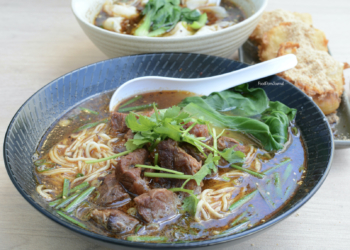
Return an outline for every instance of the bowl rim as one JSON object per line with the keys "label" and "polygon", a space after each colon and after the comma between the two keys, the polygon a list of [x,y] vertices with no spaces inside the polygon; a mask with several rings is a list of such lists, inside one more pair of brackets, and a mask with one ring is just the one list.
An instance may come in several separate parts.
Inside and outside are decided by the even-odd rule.
{"label": "bowl rim", "polygon": [[[236,240],[241,239],[254,234],[271,227],[286,218],[306,204],[320,188],[328,175],[330,170],[334,155],[334,140],[333,136],[330,136],[331,142],[331,148],[330,157],[324,174],[312,190],[294,206],[282,214],[264,223],[239,233],[202,241],[197,241],[182,243],[159,243],[133,242],[101,235],[84,229],[70,223],[62,218],[51,213],[36,202],[24,191],[13,175],[10,167],[6,159],[7,142],[9,137],[9,134],[14,122],[17,118],[24,107],[30,100],[42,90],[50,86],[52,83],[68,74],[80,71],[86,68],[100,63],[104,63],[126,57],[136,57],[144,55],[162,55],[166,56],[172,54],[189,54],[200,55],[202,54],[190,53],[175,53],[165,52],[163,53],[150,53],[134,55],[104,60],[84,66],[69,72],[57,78],[43,86],[26,100],[20,107],[11,120],[5,133],[3,147],[3,155],[5,167],[12,182],[18,191],[28,202],[32,206],[48,218],[53,221],[79,234],[93,239],[111,244],[124,246],[132,248],[150,249],[181,248],[195,248],[226,243]],[[306,94],[289,82],[281,77],[277,76],[282,81],[292,86],[297,91],[306,97],[309,98]],[[313,104],[322,115],[326,121],[326,117],[318,106],[314,102]],[[222,58],[224,59],[240,63],[240,64],[249,66],[251,65],[230,59]],[[328,130],[329,134],[332,135],[332,131],[328,122],[326,122]],[[214,58],[218,56],[210,56]]]}
{"label": "bowl rim", "polygon": [[217,36],[221,34],[229,33],[234,30],[240,28],[241,26],[248,25],[254,20],[258,18],[266,8],[269,0],[259,0],[263,2],[260,8],[256,10],[254,14],[242,21],[234,25],[212,33],[206,34],[202,34],[194,36],[176,37],[150,37],[138,36],[122,34],[104,29],[100,28],[81,18],[76,9],[75,8],[75,3],[82,0],[71,0],[71,8],[73,13],[78,20],[85,25],[91,29],[102,34],[115,38],[120,39],[140,41],[146,42],[164,42],[164,41],[168,42],[173,41],[173,42],[184,41],[197,40],[197,38],[213,37]]}

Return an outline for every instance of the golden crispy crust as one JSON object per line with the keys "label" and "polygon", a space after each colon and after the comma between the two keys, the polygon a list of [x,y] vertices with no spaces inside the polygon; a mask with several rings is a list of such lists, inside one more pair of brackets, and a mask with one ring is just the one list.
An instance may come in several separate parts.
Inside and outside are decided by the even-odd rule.
{"label": "golden crispy crust", "polygon": [[300,13],[287,11],[285,10],[284,10],[279,9],[268,12],[264,12],[256,28],[250,36],[250,39],[256,43],[259,44],[261,43],[263,36],[263,34],[267,32],[274,27],[279,25],[280,23],[287,22],[303,22],[309,25],[312,25],[312,18],[310,14],[306,13]]}
{"label": "golden crispy crust", "polygon": [[324,96],[323,96],[315,95],[317,96],[312,96],[313,101],[317,104],[324,114],[327,115],[334,113],[339,107],[341,100],[341,99],[337,94],[333,93],[328,93]]}
{"label": "golden crispy crust", "polygon": [[318,50],[324,51],[328,51],[327,45],[328,41],[325,36],[323,32],[307,24],[300,22],[288,22],[282,23],[280,25],[273,28],[271,30],[264,34],[262,42],[259,48],[259,57],[261,61],[264,61],[272,59],[276,57],[281,44],[288,42],[299,43],[300,46],[305,47],[312,48]]}
{"label": "golden crispy crust", "polygon": [[293,69],[277,74],[289,81],[310,96],[326,115],[334,113],[339,106],[344,86],[344,79],[343,70],[350,67],[347,63],[343,64],[335,60],[329,55],[327,46],[328,42],[323,32],[313,27],[311,15],[291,12],[282,10],[277,10],[263,13],[262,17],[257,27],[251,35],[250,38],[254,43],[258,45],[260,61],[264,61],[272,59],[276,57],[292,53],[296,55],[298,60],[298,65]]}
{"label": "golden crispy crust", "polygon": [[344,86],[344,78],[343,76],[344,64],[337,61],[326,52],[317,50],[310,48],[301,47],[298,43],[287,42],[282,44],[276,56],[282,56],[288,54],[296,54],[298,61],[298,65],[293,69],[280,73],[279,75],[292,83],[311,97],[326,115],[336,111],[339,106]]}

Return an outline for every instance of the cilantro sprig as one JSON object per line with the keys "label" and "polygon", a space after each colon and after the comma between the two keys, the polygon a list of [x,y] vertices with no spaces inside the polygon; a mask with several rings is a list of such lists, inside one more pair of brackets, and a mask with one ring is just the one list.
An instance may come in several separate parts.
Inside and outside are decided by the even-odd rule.
{"label": "cilantro sprig", "polygon": [[[206,157],[207,157],[203,149],[204,147],[214,153],[214,157],[221,156],[230,163],[236,163],[243,162],[245,156],[243,152],[233,150],[220,152],[217,148],[217,139],[221,136],[224,131],[217,136],[215,129],[211,130],[208,124],[200,118],[193,118],[187,112],[182,112],[180,107],[176,106],[163,110],[158,110],[154,104],[153,107],[155,112],[150,117],[141,115],[142,114],[129,113],[125,120],[128,127],[135,133],[136,133],[133,139],[129,139],[125,145],[128,151],[132,151],[142,147],[147,144],[150,144],[151,149],[155,148],[158,143],[168,138],[170,138],[178,142],[186,142],[194,146]],[[206,124],[213,138],[214,146],[210,146],[202,141],[206,138],[198,137],[188,133],[196,124]],[[193,123],[186,129],[182,126],[190,122]],[[215,162],[218,166],[218,160],[221,158],[216,158]]]}
{"label": "cilantro sprig", "polygon": [[184,199],[183,202],[182,208],[185,212],[189,212],[190,214],[194,216],[196,212],[197,205],[199,201],[199,200],[192,190],[185,189],[181,187],[182,188],[173,188],[169,189],[170,191],[177,192],[184,192],[189,194],[189,196]]}
{"label": "cilantro sprig", "polygon": [[148,172],[144,173],[144,176],[148,177],[152,177],[178,179],[183,179],[187,180],[183,183],[182,187],[183,189],[187,182],[194,179],[198,186],[199,186],[202,180],[209,174],[216,171],[216,166],[213,162],[220,158],[219,156],[214,157],[212,154],[209,154],[205,162],[205,163],[198,172],[193,175],[176,174],[160,173],[154,173]]}
{"label": "cilantro sprig", "polygon": [[[182,112],[180,107],[176,106],[163,110],[158,110],[154,104],[153,107],[155,112],[150,117],[141,115],[142,114],[129,113],[125,120],[128,127],[135,133],[136,133],[133,139],[129,139],[126,145],[127,150],[134,150],[142,147],[146,144],[150,144],[153,150],[159,142],[169,138],[179,142],[187,142],[195,146],[200,152],[204,153],[203,147],[207,147],[211,151],[215,149],[200,141],[206,138],[198,138],[188,132],[197,124],[206,124],[200,119],[191,118],[188,113]],[[188,129],[184,129],[183,126],[192,120],[193,124]]]}

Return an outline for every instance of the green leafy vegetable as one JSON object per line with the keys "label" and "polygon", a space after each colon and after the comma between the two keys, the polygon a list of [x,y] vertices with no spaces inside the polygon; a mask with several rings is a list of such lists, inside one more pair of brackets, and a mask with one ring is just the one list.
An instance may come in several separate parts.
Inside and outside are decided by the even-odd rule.
{"label": "green leafy vegetable", "polygon": [[296,115],[296,109],[292,109],[279,102],[269,102],[269,108],[264,111],[264,113],[262,113],[261,120],[268,126],[273,137],[277,142],[283,145],[288,139],[288,127],[290,123],[294,118]]}
{"label": "green leafy vegetable", "polygon": [[182,205],[183,210],[189,213],[194,216],[196,211],[197,205],[199,201],[199,199],[193,194],[193,190],[190,190],[182,188],[171,188],[170,191],[177,192],[185,192],[191,195],[187,197],[186,197],[183,202],[183,207]]}
{"label": "green leafy vegetable", "polygon": [[180,8],[180,0],[149,0],[146,5],[142,13],[144,16],[142,23],[136,30],[134,34],[137,36],[146,36],[153,37],[160,36],[167,32],[171,30],[181,21],[186,22],[193,29],[198,29],[205,25],[207,21],[207,16],[205,13],[201,14],[199,10],[191,10],[188,8]]}
{"label": "green leafy vegetable", "polygon": [[[224,115],[219,113],[208,105],[209,104],[200,105],[193,103],[191,103],[183,108],[183,111],[188,113],[196,117],[201,117],[205,120],[212,123],[215,126],[226,128],[229,128],[233,130],[242,132],[254,136],[263,147],[268,151],[277,150],[282,149],[287,139],[284,133],[284,127],[279,130],[274,127],[273,130],[275,132],[282,131],[282,134],[277,133],[275,134],[272,133],[269,126],[263,122],[255,119],[244,117],[234,116],[230,116]],[[284,123],[280,123],[279,126],[288,126],[288,124]],[[273,126],[276,126],[276,124],[268,123]]]}
{"label": "green leafy vegetable", "polygon": [[197,207],[198,201],[197,197],[189,196],[183,200],[183,204],[182,206],[183,210],[187,212],[193,216],[195,215]]}
{"label": "green leafy vegetable", "polygon": [[[210,122],[215,126],[227,128],[249,134],[256,138],[259,143],[268,151],[277,150],[282,149],[285,143],[288,139],[288,128],[289,124],[294,118],[296,114],[296,110],[290,108],[279,102],[269,102],[263,89],[249,89],[247,84],[236,87],[233,91],[225,91],[218,93],[214,93],[208,96],[200,97],[188,97],[180,104],[184,111],[195,117],[199,117],[203,120]],[[252,116],[261,114],[261,121],[243,116]],[[237,116],[232,116],[224,115],[227,113]],[[218,112],[226,112],[223,114]]]}
{"label": "green leafy vegetable", "polygon": [[249,89],[247,84],[243,84],[234,88],[233,90],[228,90],[220,92],[215,92],[207,96],[200,96],[187,97],[180,103],[179,107],[185,107],[187,104],[194,103],[200,106],[208,106],[215,110],[215,111],[229,113],[227,114],[238,116],[244,116],[248,117],[260,114],[265,111],[268,107],[269,103],[268,99],[264,90],[259,88],[255,88]]}
{"label": "green leafy vegetable", "polygon": [[137,36],[159,36],[166,32],[167,30],[171,30],[177,24],[180,19],[181,15],[181,7],[179,6],[180,2],[179,0],[149,0],[146,5],[142,13],[145,16],[141,25],[137,29],[134,34]]}
{"label": "green leafy vegetable", "polygon": [[[187,113],[181,111],[181,107],[174,106],[165,110],[158,110],[155,106],[154,108],[155,112],[150,117],[132,113],[128,114],[126,121],[127,126],[134,132],[136,132],[133,139],[129,139],[125,145],[128,151],[132,151],[143,146],[149,142],[152,150],[161,141],[165,140],[166,138],[170,138],[181,143],[181,141],[187,142],[195,146],[198,150],[204,154],[203,147],[205,147],[212,151],[216,150],[200,141],[206,138],[198,138],[191,134],[187,134],[189,130],[184,130],[183,125],[192,120]],[[198,119],[193,119],[197,123],[205,123]]]}
{"label": "green leafy vegetable", "polygon": [[181,12],[182,18],[182,20],[188,23],[193,23],[191,22],[198,21],[200,19],[201,13],[197,10],[196,9],[192,10],[188,8],[182,8]]}
{"label": "green leafy vegetable", "polygon": [[244,162],[245,158],[245,154],[243,152],[239,151],[235,151],[234,149],[236,145],[235,146],[231,148],[227,148],[223,150],[220,154],[225,160],[231,164],[234,163],[240,163]]}
{"label": "green leafy vegetable", "polygon": [[196,29],[197,30],[203,27],[206,23],[208,19],[207,15],[208,14],[204,13],[199,17],[198,21],[194,21],[193,23],[189,25],[192,29]]}
{"label": "green leafy vegetable", "polygon": [[214,163],[213,162],[221,158],[218,156],[214,157],[213,154],[209,154],[205,162],[205,163],[197,173],[193,175],[193,178],[196,182],[198,186],[199,186],[204,177],[213,172],[216,172],[216,167]]}
{"label": "green leafy vegetable", "polygon": [[135,114],[131,113],[132,114],[127,115],[125,121],[126,121],[126,125],[133,131],[149,131],[154,129],[157,125],[157,123],[152,121],[152,120],[145,116],[141,115],[138,116],[138,119]]}

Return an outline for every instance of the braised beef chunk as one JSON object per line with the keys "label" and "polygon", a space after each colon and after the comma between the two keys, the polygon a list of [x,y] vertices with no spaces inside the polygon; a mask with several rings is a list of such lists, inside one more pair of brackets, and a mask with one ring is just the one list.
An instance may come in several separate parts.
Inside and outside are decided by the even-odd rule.
{"label": "braised beef chunk", "polygon": [[156,222],[161,220],[165,220],[172,216],[176,215],[177,210],[177,206],[179,202],[177,195],[171,191],[166,189],[162,188],[160,189],[153,189],[148,192],[141,195],[135,198],[134,200],[137,206],[138,212],[141,216],[146,222]]}
{"label": "braised beef chunk", "polygon": [[[208,129],[206,125],[204,125],[196,124],[189,132],[189,133],[195,135],[197,137],[209,137],[209,133]],[[182,126],[186,129],[189,128],[193,123],[194,122],[190,122]]]}
{"label": "braised beef chunk", "polygon": [[187,153],[193,157],[198,161],[200,161],[204,162],[206,158],[205,157],[201,152],[199,152],[197,148],[190,144],[186,143],[181,143],[180,147]]}
{"label": "braised beef chunk", "polygon": [[147,150],[143,149],[138,149],[133,152],[121,158],[116,167],[116,178],[126,189],[132,193],[140,195],[148,191],[149,189],[148,185],[147,185],[146,181],[141,178],[141,168],[135,168],[134,166],[137,164],[144,164],[148,156]]}
{"label": "braised beef chunk", "polygon": [[122,133],[126,133],[128,130],[128,128],[126,124],[125,119],[127,115],[127,114],[124,113],[112,112],[111,117],[111,130],[112,134],[115,134],[117,132]]}
{"label": "braised beef chunk", "polygon": [[[189,175],[193,175],[198,172],[202,165],[202,163],[194,158],[183,150],[183,149],[179,147],[177,142],[171,139],[167,139],[167,140],[160,142],[157,147],[159,156],[159,160],[160,166],[165,168],[172,169],[182,172]],[[187,183],[185,187],[189,189],[195,189],[197,186],[196,181],[192,180]],[[181,180],[173,179],[171,181],[181,185],[185,181]]]}
{"label": "braised beef chunk", "polygon": [[138,220],[121,211],[117,209],[104,209],[102,210],[94,209],[91,214],[91,218],[97,223],[101,225],[106,229],[112,232],[119,233],[127,233],[133,230],[134,228],[139,222]]}
{"label": "braised beef chunk", "polygon": [[114,142],[111,142],[110,146],[111,144],[113,151],[113,152],[117,154],[118,153],[120,153],[126,151],[125,143],[126,141],[122,139],[119,140]]}
{"label": "braised beef chunk", "polygon": [[221,152],[222,151],[226,148],[231,148],[235,146],[236,144],[235,150],[237,151],[241,151],[245,153],[249,152],[249,147],[243,146],[245,145],[240,145],[238,141],[232,138],[227,137],[223,136],[221,136],[218,140],[218,148]]}
{"label": "braised beef chunk", "polygon": [[132,131],[129,128],[128,130],[124,135],[122,134],[116,134],[114,135],[119,137],[119,139],[115,141],[113,141],[112,140],[111,145],[114,153],[120,153],[126,151],[126,147],[125,144],[129,139],[133,139],[134,135]]}
{"label": "braised beef chunk", "polygon": [[123,201],[130,198],[129,194],[125,192],[123,188],[116,179],[115,177],[115,173],[113,171],[112,173],[106,176],[101,185],[98,189],[98,191],[100,195],[96,202],[101,205],[105,205],[103,206],[109,205],[115,202],[122,201]]}
{"label": "braised beef chunk", "polygon": [[151,117],[155,112],[153,108],[151,111],[146,111],[141,114],[148,117]]}
{"label": "braised beef chunk", "polygon": [[173,169],[184,173],[194,175],[201,167],[201,162],[198,161],[190,155],[186,153],[183,149],[179,147],[177,142],[171,139],[167,139],[167,140],[160,142],[157,147],[159,156],[159,161],[161,166],[169,169]]}
{"label": "braised beef chunk", "polygon": [[133,139],[134,137],[134,135],[131,129],[130,129],[125,133],[124,138],[127,142],[128,139]]}

